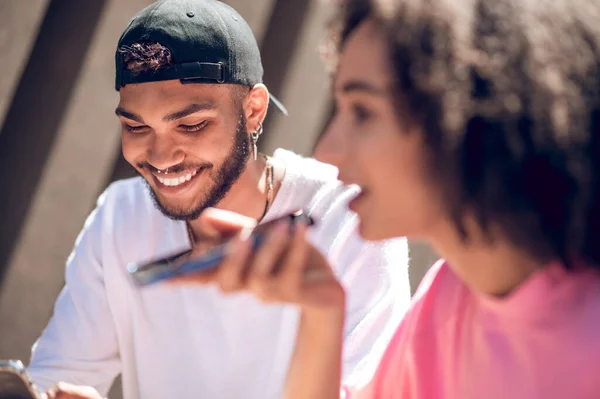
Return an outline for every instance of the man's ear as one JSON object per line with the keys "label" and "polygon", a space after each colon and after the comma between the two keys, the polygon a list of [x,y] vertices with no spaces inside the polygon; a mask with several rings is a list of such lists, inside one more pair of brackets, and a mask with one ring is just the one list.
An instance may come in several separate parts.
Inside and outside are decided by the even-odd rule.
{"label": "man's ear", "polygon": [[268,90],[264,84],[260,83],[255,85],[246,96],[244,100],[244,109],[246,120],[246,128],[248,132],[252,132],[256,131],[264,120],[267,113],[269,102],[269,94]]}

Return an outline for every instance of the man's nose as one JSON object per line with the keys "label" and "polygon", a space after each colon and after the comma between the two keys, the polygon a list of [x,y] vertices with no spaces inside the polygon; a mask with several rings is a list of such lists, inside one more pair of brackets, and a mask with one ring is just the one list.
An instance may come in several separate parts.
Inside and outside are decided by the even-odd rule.
{"label": "man's nose", "polygon": [[171,167],[179,164],[183,162],[185,158],[185,154],[183,150],[175,141],[168,137],[163,137],[159,135],[155,135],[154,139],[148,149],[147,156],[147,162],[155,168],[164,171]]}

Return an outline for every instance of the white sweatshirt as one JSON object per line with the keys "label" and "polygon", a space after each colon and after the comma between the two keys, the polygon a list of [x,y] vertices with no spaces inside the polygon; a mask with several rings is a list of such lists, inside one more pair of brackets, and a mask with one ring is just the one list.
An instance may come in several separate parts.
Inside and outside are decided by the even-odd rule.
{"label": "white sweatshirt", "polygon": [[[152,260],[190,247],[184,222],[169,220],[156,209],[142,179],[134,178],[113,183],[99,198],[97,207],[88,218],[67,262],[65,286],[57,300],[52,319],[34,347],[29,372],[38,386],[45,390],[59,381],[96,387],[102,395],[106,395],[115,377],[121,372],[125,399],[179,398],[268,399],[280,398],[297,331],[298,310],[292,306],[264,305],[248,294],[224,295],[212,286],[196,287],[159,284],[141,288],[134,285],[126,270],[127,263]],[[357,189],[344,187],[337,180],[337,169],[280,149],[274,155],[286,163],[286,173],[279,192],[265,220],[270,220],[301,208],[307,210],[318,222],[310,234],[311,241],[325,254],[347,290],[348,298],[344,356],[344,384],[351,386],[363,385],[370,379],[395,328],[408,306],[410,295],[407,266],[408,252],[406,239],[375,243],[362,242],[356,231],[356,216],[345,206]]]}

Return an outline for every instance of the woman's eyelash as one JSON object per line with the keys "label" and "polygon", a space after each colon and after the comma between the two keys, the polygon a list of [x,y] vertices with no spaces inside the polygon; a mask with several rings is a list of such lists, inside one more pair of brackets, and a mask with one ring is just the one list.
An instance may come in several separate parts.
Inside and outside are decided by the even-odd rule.
{"label": "woman's eyelash", "polygon": [[354,115],[358,122],[363,122],[368,120],[372,115],[371,111],[370,111],[366,108],[360,105],[355,105],[352,107],[352,111]]}

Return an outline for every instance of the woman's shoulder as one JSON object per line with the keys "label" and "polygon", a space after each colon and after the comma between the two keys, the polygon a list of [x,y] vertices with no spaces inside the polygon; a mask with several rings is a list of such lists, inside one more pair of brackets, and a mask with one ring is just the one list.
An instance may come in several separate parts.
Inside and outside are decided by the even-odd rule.
{"label": "woman's shoulder", "polygon": [[402,322],[399,326],[395,335],[393,345],[404,346],[415,337],[431,337],[436,335],[450,320],[458,315],[460,311],[470,299],[472,295],[466,286],[444,259],[438,261],[430,268],[421,281],[412,299],[411,304]]}
{"label": "woman's shoulder", "polygon": [[444,259],[440,259],[430,268],[421,281],[417,289],[413,298],[413,304],[415,308],[418,308],[420,313],[426,313],[432,318],[439,322],[448,317],[449,311],[461,305],[470,293],[466,285],[455,273],[449,265]]}
{"label": "woman's shoulder", "polygon": [[443,327],[455,314],[469,294],[467,288],[444,260],[439,260],[428,271],[422,280],[412,300],[411,306],[401,322],[388,346],[377,373],[371,384],[360,391],[361,395],[351,396],[352,399],[359,398],[390,397],[391,392],[398,395],[392,397],[403,397],[402,392],[411,391],[414,382],[411,367],[433,367],[427,359],[435,359],[435,356],[421,356],[435,350],[437,333],[441,333]]}

